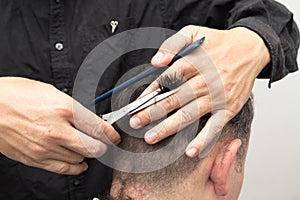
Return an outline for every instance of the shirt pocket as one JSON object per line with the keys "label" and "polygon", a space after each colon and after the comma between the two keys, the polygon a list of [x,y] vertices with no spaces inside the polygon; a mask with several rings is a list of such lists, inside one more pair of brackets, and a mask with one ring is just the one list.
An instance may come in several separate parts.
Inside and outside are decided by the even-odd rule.
{"label": "shirt pocket", "polygon": [[[115,35],[131,29],[137,28],[135,21],[135,19],[131,17],[125,18],[117,18],[109,20],[103,20],[100,24],[96,25],[94,24],[86,25],[84,29],[80,33],[81,37],[83,57],[86,58],[91,51],[105,40]],[[127,60],[128,61],[132,59],[126,60],[127,54],[125,55],[116,56],[116,58],[112,60],[113,62],[108,66],[104,66],[100,64],[96,66],[104,69],[103,74],[99,74],[99,82],[92,84],[97,84],[97,88],[96,95],[97,96],[113,88],[122,75],[131,68],[135,66],[127,64]],[[101,104],[100,108],[97,107],[97,112],[104,113],[110,111],[109,107],[110,103],[110,99],[105,99]],[[115,31],[113,33],[111,23],[117,23],[119,24],[115,27]],[[132,58],[137,59],[137,57],[135,53],[130,53]],[[100,61],[96,58],[94,58],[96,63]],[[135,45],[129,42],[128,45]],[[112,56],[111,54],[107,56]]]}
{"label": "shirt pocket", "polygon": [[[85,30],[81,30],[82,40],[82,45],[84,57],[86,57],[88,54],[90,52],[99,44],[110,37],[114,35],[130,29],[136,28],[137,27],[134,18],[124,18],[122,19],[117,19],[105,20],[100,24],[96,25],[98,24],[87,25],[84,29]],[[114,31],[113,30],[113,26],[115,26]]]}

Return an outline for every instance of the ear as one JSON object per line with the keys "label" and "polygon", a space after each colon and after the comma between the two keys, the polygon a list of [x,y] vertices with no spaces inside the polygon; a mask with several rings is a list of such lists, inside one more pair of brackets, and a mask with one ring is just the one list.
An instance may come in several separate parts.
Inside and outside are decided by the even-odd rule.
{"label": "ear", "polygon": [[225,147],[225,151],[224,149],[220,149],[220,151],[216,157],[215,162],[214,162],[210,176],[211,181],[213,182],[214,188],[216,195],[220,196],[224,196],[227,195],[228,191],[228,178],[230,171],[230,169],[236,156],[238,150],[241,145],[241,141],[240,139],[236,139],[232,141],[231,141],[229,145]]}

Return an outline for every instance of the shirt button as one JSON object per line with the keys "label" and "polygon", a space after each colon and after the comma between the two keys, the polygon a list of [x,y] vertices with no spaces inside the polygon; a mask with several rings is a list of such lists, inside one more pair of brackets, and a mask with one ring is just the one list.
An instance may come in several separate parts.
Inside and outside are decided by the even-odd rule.
{"label": "shirt button", "polygon": [[80,181],[79,180],[75,180],[73,184],[75,185],[73,186],[79,186],[80,185]]}
{"label": "shirt button", "polygon": [[65,93],[68,93],[68,89],[66,88],[62,88],[61,91]]}
{"label": "shirt button", "polygon": [[60,51],[64,49],[62,48],[64,48],[62,43],[56,43],[55,46],[56,50]]}

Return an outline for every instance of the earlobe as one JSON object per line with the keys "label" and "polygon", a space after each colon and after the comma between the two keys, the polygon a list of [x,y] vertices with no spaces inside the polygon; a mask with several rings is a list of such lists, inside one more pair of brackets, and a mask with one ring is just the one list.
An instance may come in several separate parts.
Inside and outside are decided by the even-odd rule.
{"label": "earlobe", "polygon": [[231,141],[229,145],[224,149],[220,150],[220,152],[217,156],[213,165],[213,167],[210,176],[211,181],[213,182],[216,195],[221,196],[226,196],[228,193],[228,178],[230,171],[230,169],[236,156],[238,150],[241,145],[241,141],[240,139],[236,139],[232,141]]}

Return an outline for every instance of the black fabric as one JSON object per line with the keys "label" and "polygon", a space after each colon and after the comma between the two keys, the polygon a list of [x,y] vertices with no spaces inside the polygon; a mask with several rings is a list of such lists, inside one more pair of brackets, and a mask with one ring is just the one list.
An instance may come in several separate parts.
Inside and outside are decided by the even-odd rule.
{"label": "black fabric", "polygon": [[[112,35],[110,24],[111,20],[118,20],[119,25],[114,34],[130,29],[140,27],[163,27],[178,30],[186,25],[192,24],[221,29],[226,29],[241,26],[247,27],[255,31],[263,38],[271,53],[272,61],[259,77],[268,78],[272,82],[280,79],[289,73],[297,70],[296,58],[299,41],[299,35],[298,30],[293,20],[293,15],[285,7],[271,0],[158,0],[111,0],[107,1],[91,0],[0,0],[0,76],[13,76],[24,77],[49,83],[61,90],[71,95],[75,77],[79,67],[88,53],[99,43]],[[30,199],[57,199],[61,200],[86,199],[91,199],[98,194],[109,188],[111,179],[111,170],[95,159],[88,160],[89,170],[85,173],[78,176],[64,176],[29,167],[11,160],[0,154],[0,199]],[[116,61],[104,77],[111,77],[102,82],[99,93],[112,88],[120,76],[135,65],[149,61],[155,51],[149,50],[141,52],[134,52],[122,57]],[[102,104],[99,109],[103,112],[107,111],[107,104]],[[55,48],[57,43],[63,44],[63,49],[59,50]]]}

